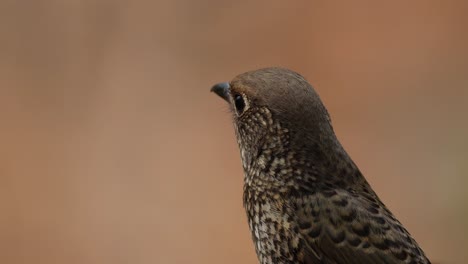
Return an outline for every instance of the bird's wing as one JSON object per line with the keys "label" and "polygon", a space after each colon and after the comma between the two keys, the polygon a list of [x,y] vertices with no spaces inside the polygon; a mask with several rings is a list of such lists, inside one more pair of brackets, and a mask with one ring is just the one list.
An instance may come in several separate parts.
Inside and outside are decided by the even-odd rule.
{"label": "bird's wing", "polygon": [[344,190],[330,190],[298,197],[293,200],[299,232],[306,248],[304,255],[306,264],[328,263],[332,264],[357,263],[361,264],[372,263],[430,263],[415,241],[401,224],[373,193],[357,194]]}

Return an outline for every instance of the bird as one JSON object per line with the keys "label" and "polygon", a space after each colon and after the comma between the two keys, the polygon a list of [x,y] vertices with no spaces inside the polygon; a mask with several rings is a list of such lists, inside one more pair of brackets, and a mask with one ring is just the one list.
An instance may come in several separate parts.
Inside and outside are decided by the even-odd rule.
{"label": "bird", "polygon": [[237,76],[229,82],[218,83],[210,89],[227,102],[232,113],[234,127],[244,172],[243,203],[259,263],[264,264],[282,264],[403,263],[427,264],[431,262],[415,240],[378,197],[336,137],[329,114],[316,91],[303,76],[291,70],[278,67],[270,67],[246,72]]}

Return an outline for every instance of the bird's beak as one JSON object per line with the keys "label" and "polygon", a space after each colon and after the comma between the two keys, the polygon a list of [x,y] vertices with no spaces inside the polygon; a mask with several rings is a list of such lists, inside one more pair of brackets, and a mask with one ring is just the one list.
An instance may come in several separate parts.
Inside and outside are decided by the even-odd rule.
{"label": "bird's beak", "polygon": [[213,92],[228,102],[229,102],[229,94],[230,84],[227,82],[222,82],[224,83],[219,83],[215,85],[211,88],[211,92]]}

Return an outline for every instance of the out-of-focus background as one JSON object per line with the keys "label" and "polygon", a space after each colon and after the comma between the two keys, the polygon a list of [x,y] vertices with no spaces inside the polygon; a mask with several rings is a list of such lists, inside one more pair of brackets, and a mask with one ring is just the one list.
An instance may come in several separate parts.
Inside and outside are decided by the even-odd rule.
{"label": "out-of-focus background", "polygon": [[215,83],[228,80],[242,72],[267,66],[284,66],[300,72],[315,86],[331,114],[338,137],[382,199],[410,231],[433,261],[441,263],[465,263],[468,258],[468,139],[468,4],[463,1],[263,1],[259,2],[243,1],[7,1],[0,4],[0,263],[100,263],[257,263],[242,204],[243,175],[230,117],[225,103],[208,90]]}

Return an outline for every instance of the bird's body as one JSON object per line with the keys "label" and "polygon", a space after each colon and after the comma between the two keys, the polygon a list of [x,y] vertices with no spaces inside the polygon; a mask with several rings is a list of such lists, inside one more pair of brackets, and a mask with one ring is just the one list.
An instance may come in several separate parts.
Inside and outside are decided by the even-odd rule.
{"label": "bird's body", "polygon": [[430,263],[418,245],[402,225],[379,199],[336,138],[327,112],[316,93],[303,77],[294,72],[279,68],[269,68],[241,74],[229,83],[216,86],[212,89],[231,104],[234,113],[234,122],[244,170],[244,204],[257,255],[261,264],[376,263]]}

